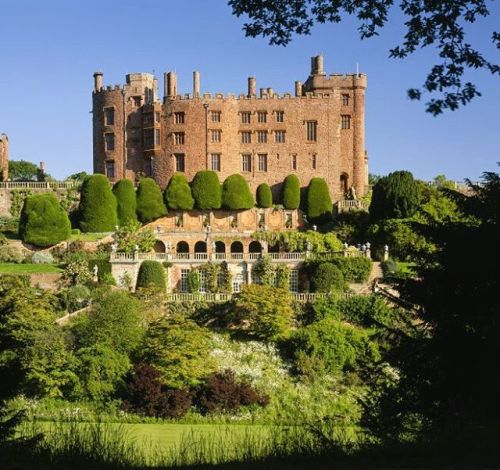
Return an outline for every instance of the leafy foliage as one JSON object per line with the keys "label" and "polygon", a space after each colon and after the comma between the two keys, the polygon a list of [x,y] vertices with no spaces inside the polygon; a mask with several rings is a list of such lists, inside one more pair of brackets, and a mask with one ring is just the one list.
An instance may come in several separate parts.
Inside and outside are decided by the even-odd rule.
{"label": "leafy foliage", "polygon": [[192,195],[194,199],[196,208],[202,210],[220,209],[222,202],[222,190],[217,173],[213,171],[200,171],[195,174],[191,184]]}
{"label": "leafy foliage", "polygon": [[24,204],[21,214],[19,226],[19,236],[27,243],[42,247],[51,246],[69,238],[71,233],[71,227],[70,222],[66,213],[61,207],[53,193],[45,193],[27,197]]}
{"label": "leafy foliage", "polygon": [[272,198],[272,192],[270,186],[266,183],[261,183],[257,188],[256,196],[257,200],[257,206],[261,208],[271,208],[273,203]]}
{"label": "leafy foliage", "polygon": [[307,214],[310,221],[326,222],[331,217],[332,209],[332,203],[328,187],[326,182],[323,178],[315,177],[310,180],[307,193]]}
{"label": "leafy foliage", "polygon": [[132,223],[132,224],[137,222],[136,207],[136,198],[135,189],[132,181],[128,179],[122,179],[115,183],[112,190],[117,202],[117,213],[118,221],[120,226],[125,226]]}
{"label": "leafy foliage", "polygon": [[332,262],[339,268],[343,275],[346,282],[354,282],[359,283],[366,282],[370,275],[372,268],[372,263],[371,259],[363,256],[359,256],[357,257],[336,257],[332,258]]}
{"label": "leafy foliage", "polygon": [[323,253],[342,252],[343,246],[341,242],[334,233],[323,233],[311,230],[306,232],[289,231],[283,232],[271,231],[263,231],[255,232],[251,235],[254,239],[268,242],[271,245],[277,245],[285,251],[294,252],[305,252],[309,249],[315,253]]}
{"label": "leafy foliage", "polygon": [[188,181],[183,173],[175,173],[171,178],[164,194],[165,203],[169,209],[178,210],[191,210],[194,206],[194,201]]}
{"label": "leafy foliage", "polygon": [[89,269],[88,260],[79,258],[68,262],[65,267],[62,274],[62,280],[69,284],[73,286],[78,285],[84,285],[92,280],[92,274]]}
{"label": "leafy foliage", "polygon": [[137,279],[137,288],[142,288],[153,287],[160,290],[166,290],[166,282],[164,269],[161,263],[151,260],[146,260],[141,263]]}
{"label": "leafy foliage", "polygon": [[166,214],[167,210],[163,201],[162,191],[153,178],[141,178],[138,187],[136,195],[137,201],[136,206],[136,210],[138,218],[142,223],[148,223]]}
{"label": "leafy foliage", "polygon": [[342,271],[332,263],[322,262],[316,266],[310,280],[311,280],[312,288],[314,292],[328,293],[345,290],[346,284]]}
{"label": "leafy foliage", "polygon": [[81,195],[79,210],[79,222],[82,232],[110,232],[114,230],[118,222],[117,215],[117,203],[110,187],[109,182],[106,176],[100,174],[96,174],[86,177],[82,184]]}
{"label": "leafy foliage", "polygon": [[38,173],[38,167],[33,163],[28,161],[22,160],[9,160],[8,162],[9,178],[13,181],[36,181]]}
{"label": "leafy foliage", "polygon": [[283,185],[283,206],[289,210],[298,209],[300,205],[300,182],[297,176],[293,174],[289,174],[284,180]]}
{"label": "leafy foliage", "polygon": [[251,209],[254,205],[254,199],[247,182],[243,176],[239,174],[234,174],[227,177],[222,186],[222,207],[232,210]]}
{"label": "leafy foliage", "polygon": [[119,251],[127,253],[132,253],[138,248],[139,252],[144,253],[152,252],[156,241],[156,237],[152,229],[146,228],[141,229],[141,223],[137,222],[131,222],[119,228],[117,242]]}

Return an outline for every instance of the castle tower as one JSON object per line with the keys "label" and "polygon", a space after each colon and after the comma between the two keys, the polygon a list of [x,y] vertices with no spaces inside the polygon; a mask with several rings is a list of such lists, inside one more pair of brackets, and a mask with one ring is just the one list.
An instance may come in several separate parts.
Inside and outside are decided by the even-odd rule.
{"label": "castle tower", "polygon": [[9,155],[8,138],[6,134],[2,133],[0,137],[0,181],[7,181],[8,177],[8,159]]}

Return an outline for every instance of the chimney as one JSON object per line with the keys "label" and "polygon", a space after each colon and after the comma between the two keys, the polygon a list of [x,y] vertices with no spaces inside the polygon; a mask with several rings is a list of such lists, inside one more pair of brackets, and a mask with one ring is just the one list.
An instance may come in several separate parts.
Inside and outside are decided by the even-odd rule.
{"label": "chimney", "polygon": [[274,92],[273,88],[267,88],[267,93],[269,97],[273,97],[274,96]]}
{"label": "chimney", "polygon": [[248,77],[248,97],[251,97],[256,95],[256,78],[254,77]]}
{"label": "chimney", "polygon": [[323,66],[323,58],[322,54],[317,56],[311,57],[311,75],[324,75]]}
{"label": "chimney", "polygon": [[295,81],[295,96],[298,97],[302,96],[303,92],[302,87],[302,82],[300,81]]}
{"label": "chimney", "polygon": [[93,76],[94,78],[94,91],[97,92],[101,91],[103,87],[103,73],[101,72],[95,72]]}
{"label": "chimney", "polygon": [[163,74],[164,82],[164,99],[168,97],[169,96],[168,92],[169,84],[168,75],[166,72]]}
{"label": "chimney", "polygon": [[177,83],[176,76],[174,72],[168,72],[165,76],[164,78],[166,82],[166,96],[168,97],[172,97],[177,95]]}
{"label": "chimney", "polygon": [[262,98],[266,96],[267,98],[267,92],[268,92],[267,88],[260,88],[260,98]]}
{"label": "chimney", "polygon": [[196,98],[200,96],[200,75],[199,71],[194,71],[193,74],[193,97]]}

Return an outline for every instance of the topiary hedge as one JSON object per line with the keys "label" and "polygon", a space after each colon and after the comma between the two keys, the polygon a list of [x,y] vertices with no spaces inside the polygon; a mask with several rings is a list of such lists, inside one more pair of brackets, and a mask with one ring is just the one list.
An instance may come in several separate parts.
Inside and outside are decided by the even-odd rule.
{"label": "topiary hedge", "polygon": [[300,202],[300,182],[297,176],[293,174],[289,174],[285,179],[283,185],[283,206],[287,209],[291,210],[299,208]]}
{"label": "topiary hedge", "polygon": [[316,265],[310,279],[312,288],[314,292],[327,293],[342,291],[346,289],[346,283],[341,270],[335,265],[329,262],[323,262]]}
{"label": "topiary hedge", "polygon": [[117,201],[117,214],[119,225],[124,226],[137,221],[136,208],[136,197],[134,185],[131,180],[123,179],[114,184],[112,191]]}
{"label": "topiary hedge", "polygon": [[136,288],[145,288],[152,287],[164,290],[166,289],[166,282],[164,269],[161,263],[156,261],[146,260],[141,264],[138,275],[137,279]]}
{"label": "topiary hedge", "polygon": [[183,173],[177,173],[172,176],[166,189],[164,195],[165,204],[167,205],[169,209],[180,210],[191,210],[194,206],[194,201],[188,181]]}
{"label": "topiary hedge", "polygon": [[80,229],[84,232],[110,232],[114,230],[118,222],[117,215],[117,204],[116,199],[113,194],[108,180],[106,176],[101,174],[97,174],[86,177],[82,184],[81,195],[78,214]]}
{"label": "topiary hedge", "polygon": [[332,210],[332,203],[328,187],[326,182],[323,178],[315,177],[310,180],[307,193],[307,214],[310,221],[314,221],[323,222],[331,216]]}
{"label": "topiary hedge", "polygon": [[232,174],[224,182],[222,188],[222,206],[227,209],[235,210],[251,209],[254,205],[254,199],[247,182],[241,174]]}
{"label": "topiary hedge", "polygon": [[160,188],[153,178],[141,178],[137,191],[137,195],[136,212],[139,220],[143,223],[147,223],[166,214],[167,210],[163,201],[163,196]]}
{"label": "topiary hedge", "polygon": [[196,173],[191,184],[192,195],[195,202],[195,207],[201,210],[219,209],[221,207],[222,199],[222,190],[217,173],[213,171],[200,171]]}
{"label": "topiary hedge", "polygon": [[71,233],[71,226],[67,214],[60,205],[57,199],[53,193],[37,194],[26,198],[21,212],[19,226],[19,235],[24,242],[43,247],[51,246],[69,238]]}
{"label": "topiary hedge", "polygon": [[257,198],[257,203],[258,207],[263,208],[268,208],[272,207],[272,192],[270,187],[267,183],[263,183],[258,186],[256,194]]}
{"label": "topiary hedge", "polygon": [[359,283],[366,282],[369,278],[372,268],[372,262],[370,258],[358,256],[360,257],[337,257],[333,259],[333,263],[340,269],[344,276],[345,281]]}

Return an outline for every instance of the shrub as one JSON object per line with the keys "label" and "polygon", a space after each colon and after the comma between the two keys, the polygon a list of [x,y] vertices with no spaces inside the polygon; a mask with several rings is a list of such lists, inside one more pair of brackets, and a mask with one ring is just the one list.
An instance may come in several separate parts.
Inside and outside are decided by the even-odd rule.
{"label": "shrub", "polygon": [[311,277],[311,282],[314,292],[329,293],[336,291],[342,291],[345,289],[346,285],[344,277],[340,269],[329,261],[317,264]]}
{"label": "shrub", "polygon": [[222,206],[227,209],[235,210],[251,209],[254,205],[254,199],[247,182],[243,176],[239,174],[233,174],[226,178],[222,187]]}
{"label": "shrub", "polygon": [[66,213],[61,207],[57,199],[53,193],[46,193],[26,197],[21,214],[19,226],[19,236],[27,243],[42,247],[51,246],[69,238],[71,230],[70,222]]}
{"label": "shrub", "polygon": [[169,209],[180,210],[191,210],[194,206],[194,201],[188,181],[183,173],[176,173],[171,178],[164,194],[165,203]]}
{"label": "shrub", "polygon": [[75,228],[71,230],[71,234],[74,235],[80,235],[81,233],[80,229],[76,228]]}
{"label": "shrub", "polygon": [[123,179],[115,183],[112,190],[117,202],[117,214],[119,225],[122,226],[131,223],[137,222],[136,207],[136,197],[134,185],[130,179]]}
{"label": "shrub", "polygon": [[272,192],[270,187],[267,183],[263,183],[258,186],[256,194],[257,198],[257,206],[263,208],[268,208],[272,207]]}
{"label": "shrub", "polygon": [[137,222],[131,222],[121,227],[118,231],[117,236],[118,250],[127,253],[133,253],[138,246],[139,251],[145,253],[152,251],[157,240],[154,232],[150,228],[141,229],[141,223]]}
{"label": "shrub", "polygon": [[24,259],[24,256],[22,252],[16,248],[7,246],[8,247],[3,247],[0,251],[0,262],[7,263],[22,263]]}
{"label": "shrub", "polygon": [[373,263],[368,257],[338,257],[333,259],[333,263],[340,269],[346,282],[352,282],[361,283],[367,281],[371,273]]}
{"label": "shrub", "polygon": [[136,210],[139,220],[143,223],[147,223],[166,214],[167,210],[163,201],[163,196],[160,188],[152,178],[141,178],[137,191],[137,199]]}
{"label": "shrub", "polygon": [[91,293],[89,289],[85,286],[72,286],[60,290],[58,293],[58,296],[62,305],[62,308],[70,313],[83,308],[90,304],[91,297]]}
{"label": "shrub", "polygon": [[202,286],[202,281],[201,274],[199,270],[191,270],[188,274],[187,278],[187,282],[188,292],[191,293],[198,293],[200,290]]}
{"label": "shrub", "polygon": [[97,271],[98,281],[104,284],[104,280],[109,274],[110,276],[112,271],[111,264],[108,259],[94,258],[88,259],[88,266],[91,273],[93,273],[94,266],[97,266],[98,270]]}
{"label": "shrub", "polygon": [[242,406],[247,406],[255,404],[262,406],[266,406],[269,402],[269,397],[258,393],[247,381],[236,382],[234,371],[226,370],[227,371],[214,373],[209,376],[204,384],[200,387],[196,396],[195,403],[198,409],[204,414],[210,413],[233,412],[237,410]]}
{"label": "shrub", "polygon": [[194,199],[196,208],[203,210],[218,209],[221,207],[222,199],[222,189],[216,172],[212,171],[199,171],[195,175],[191,184],[192,195]]}
{"label": "shrub", "polygon": [[291,210],[294,209],[298,209],[300,204],[300,182],[297,176],[293,174],[289,174],[285,179],[283,185],[283,206],[287,209]]}
{"label": "shrub", "polygon": [[35,264],[53,264],[54,262],[54,257],[48,252],[37,252],[33,254],[31,258],[31,262]]}
{"label": "shrub", "polygon": [[0,231],[0,246],[5,245],[8,243],[7,237],[2,233]]}
{"label": "shrub", "polygon": [[82,258],[78,259],[75,259],[67,263],[62,274],[62,280],[65,281],[71,285],[79,285],[89,283],[92,279],[92,275],[89,269],[87,260]]}
{"label": "shrub", "polygon": [[96,174],[86,177],[82,184],[81,197],[79,207],[79,224],[82,232],[110,232],[114,230],[118,222],[116,209],[117,205],[116,199],[113,194],[108,180],[106,175]]}
{"label": "shrub", "polygon": [[323,222],[328,219],[332,212],[332,203],[328,187],[326,181],[322,178],[316,177],[311,179],[309,185],[307,193],[307,214],[310,221],[316,221]]}
{"label": "shrub", "polygon": [[341,312],[344,319],[350,322],[367,327],[380,327],[380,325],[390,325],[392,317],[395,317],[393,309],[386,304],[380,297],[373,295],[359,295],[339,300],[338,307]]}
{"label": "shrub", "polygon": [[166,286],[165,273],[162,264],[156,261],[146,260],[141,264],[138,275],[136,288],[144,288],[153,287],[161,290],[165,290]]}

